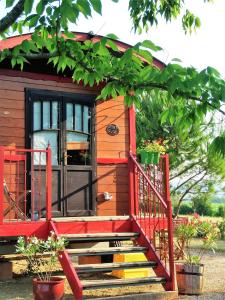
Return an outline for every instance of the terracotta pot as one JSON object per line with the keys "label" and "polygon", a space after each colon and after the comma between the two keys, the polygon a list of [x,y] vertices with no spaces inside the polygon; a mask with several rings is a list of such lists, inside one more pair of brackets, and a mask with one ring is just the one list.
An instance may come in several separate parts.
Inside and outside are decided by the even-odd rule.
{"label": "terracotta pot", "polygon": [[41,281],[40,279],[34,278],[33,281],[33,295],[35,300],[60,300],[63,298],[64,294],[64,279],[59,277],[51,277],[50,281]]}
{"label": "terracotta pot", "polygon": [[176,264],[176,269],[177,285],[179,294],[195,295],[199,295],[202,294],[203,288],[203,280],[204,266],[202,265],[198,265],[180,264]]}

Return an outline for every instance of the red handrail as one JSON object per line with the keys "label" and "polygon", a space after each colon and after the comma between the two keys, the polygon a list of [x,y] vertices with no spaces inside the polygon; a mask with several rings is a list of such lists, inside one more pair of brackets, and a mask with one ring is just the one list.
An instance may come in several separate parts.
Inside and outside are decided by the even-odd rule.
{"label": "red handrail", "polygon": [[142,175],[150,186],[153,191],[155,194],[159,199],[165,208],[167,208],[167,204],[165,202],[162,197],[156,189],[155,187],[149,179],[141,167],[136,160],[134,156],[130,153],[130,157],[133,162],[136,166],[136,167],[142,174]]}
{"label": "red handrail", "polygon": [[[52,188],[52,176],[51,155],[51,151],[50,147],[42,150],[38,149],[26,149],[7,147],[1,147],[0,148],[0,225],[4,222],[13,222],[17,221],[24,222],[37,221],[44,217],[49,221],[51,218]],[[30,204],[27,208],[28,198],[30,199]],[[45,187],[43,184],[45,181]]]}
{"label": "red handrail", "polygon": [[163,263],[164,263],[165,269],[169,269],[170,279],[169,285],[171,290],[174,290],[174,269],[173,246],[172,209],[170,198],[169,179],[169,160],[168,155],[161,156],[159,165],[150,165],[145,168],[145,170],[139,165],[134,155],[130,153],[129,169],[130,179],[130,197],[131,201],[130,206],[130,211],[133,216],[149,239],[153,247]]}

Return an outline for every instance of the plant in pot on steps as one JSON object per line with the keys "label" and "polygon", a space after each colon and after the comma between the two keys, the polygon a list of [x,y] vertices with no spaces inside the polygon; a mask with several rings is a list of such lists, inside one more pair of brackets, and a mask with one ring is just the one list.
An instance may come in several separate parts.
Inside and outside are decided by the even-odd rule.
{"label": "plant in pot on steps", "polygon": [[61,237],[57,237],[54,232],[50,232],[50,234],[46,240],[40,239],[34,236],[26,238],[22,237],[19,237],[16,247],[16,251],[24,256],[28,263],[29,268],[37,277],[33,279],[33,294],[35,300],[59,300],[63,298],[64,292],[64,279],[60,277],[52,276],[53,271],[55,271],[57,267],[58,261],[58,257],[61,251],[65,250],[66,240]]}
{"label": "plant in pot on steps", "polygon": [[[202,293],[203,289],[203,285],[204,265],[202,264],[202,260],[203,256],[207,250],[211,250],[215,252],[216,243],[215,243],[219,236],[219,230],[217,226],[208,221],[201,221],[199,217],[195,215],[188,223],[179,225],[175,231],[176,241],[175,257],[177,254],[177,258],[181,257],[183,260],[182,262],[176,264],[178,293],[183,294],[198,295]],[[201,243],[197,249],[193,247],[192,243],[196,238],[200,239]]]}
{"label": "plant in pot on steps", "polygon": [[160,142],[158,141],[154,141],[152,142],[148,140],[146,141],[142,141],[140,146],[137,150],[137,152],[140,156],[142,165],[143,164],[155,164],[155,165],[159,163],[160,155],[161,154],[165,154],[166,150],[165,146]]}

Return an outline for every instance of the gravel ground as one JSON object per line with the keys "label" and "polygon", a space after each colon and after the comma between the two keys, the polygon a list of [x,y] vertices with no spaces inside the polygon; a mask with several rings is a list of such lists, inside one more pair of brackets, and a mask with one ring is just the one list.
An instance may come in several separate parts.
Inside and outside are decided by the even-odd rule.
{"label": "gravel ground", "polygon": [[[179,299],[186,300],[193,300],[197,299],[202,300],[225,300],[225,253],[217,253],[215,254],[209,253],[204,257],[203,262],[205,265],[204,286],[203,295],[198,297],[194,296],[180,296]],[[15,276],[13,280],[5,282],[0,282],[0,300],[28,300],[32,299],[32,286],[30,277],[23,277],[20,275],[26,267],[26,263],[19,261],[14,263],[13,269],[15,274]],[[148,292],[151,290],[159,291],[163,288],[154,286],[153,288],[139,287],[124,288],[114,289],[107,289],[101,292],[97,291],[92,292],[92,294],[88,291],[88,297],[112,296],[116,295],[120,295],[122,293],[128,293],[132,291],[133,293]],[[65,295],[64,300],[72,300],[73,298],[71,291],[66,281],[66,291]]]}

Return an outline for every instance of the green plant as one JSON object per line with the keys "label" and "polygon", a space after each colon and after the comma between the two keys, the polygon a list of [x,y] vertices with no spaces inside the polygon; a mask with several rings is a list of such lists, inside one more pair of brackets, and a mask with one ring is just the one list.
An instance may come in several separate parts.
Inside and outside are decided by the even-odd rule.
{"label": "green plant", "polygon": [[219,207],[217,209],[216,216],[220,217],[225,218],[225,206],[223,205],[219,205]]}
{"label": "green plant", "polygon": [[148,141],[142,141],[140,147],[138,149],[138,153],[139,153],[144,150],[144,151],[149,152],[157,152],[163,154],[165,154],[166,150],[166,147],[158,142],[157,141],[153,141],[153,142],[146,140]]}
{"label": "green plant", "polygon": [[[182,224],[176,228],[176,239],[177,237],[176,243],[177,251],[182,254],[184,259],[187,264],[200,264],[203,256],[206,250],[212,250],[214,253],[214,248],[217,247],[215,243],[219,236],[219,228],[214,224],[210,222],[206,221],[201,221],[198,215],[196,215],[186,224]],[[197,251],[195,248],[195,253],[192,252],[192,240],[197,237],[200,237],[202,245]]]}
{"label": "green plant", "polygon": [[225,218],[220,222],[218,223],[218,227],[220,231],[221,240],[225,240]]}
{"label": "green plant", "polygon": [[61,237],[57,237],[54,232],[51,231],[50,234],[46,240],[40,239],[34,236],[26,238],[22,237],[19,237],[17,243],[16,248],[16,252],[24,255],[32,272],[36,273],[39,279],[43,281],[50,281],[51,276],[57,263],[60,251],[64,250],[66,243],[66,239]]}

